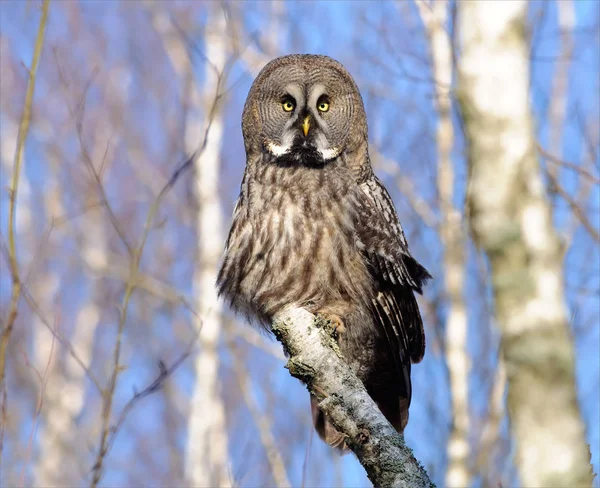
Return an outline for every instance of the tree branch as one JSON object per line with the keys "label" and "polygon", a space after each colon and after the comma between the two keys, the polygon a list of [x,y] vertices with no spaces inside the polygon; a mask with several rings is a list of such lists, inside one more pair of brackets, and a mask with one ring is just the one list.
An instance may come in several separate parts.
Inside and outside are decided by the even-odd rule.
{"label": "tree branch", "polygon": [[14,166],[9,193],[8,243],[10,272],[12,283],[11,301],[8,316],[2,331],[0,342],[0,385],[4,384],[6,358],[8,345],[17,315],[21,292],[21,282],[19,276],[15,230],[17,195],[21,170],[23,163],[23,154],[31,120],[32,105],[37,71],[42,52],[49,7],[49,0],[45,0],[42,6],[42,14],[39,25],[36,38],[32,63],[29,74],[24,108],[20,123],[14,161]]}
{"label": "tree branch", "polygon": [[286,367],[292,375],[305,383],[308,389],[319,401],[319,407],[332,421],[336,428],[347,436],[346,443],[353,451],[365,469],[370,480],[376,487],[434,487],[421,464],[414,457],[411,449],[407,447],[403,439],[385,418],[369,395],[360,381],[349,368],[342,357],[329,325],[301,308],[292,308],[282,312],[274,318],[273,330],[277,338],[283,345],[289,357]]}

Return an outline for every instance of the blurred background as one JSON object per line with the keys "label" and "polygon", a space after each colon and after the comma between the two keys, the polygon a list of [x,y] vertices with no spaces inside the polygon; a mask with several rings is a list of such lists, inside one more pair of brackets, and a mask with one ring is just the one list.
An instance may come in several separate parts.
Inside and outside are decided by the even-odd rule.
{"label": "blurred background", "polygon": [[[243,103],[256,73],[272,58],[289,53],[323,53],[341,61],[356,79],[367,109],[373,164],[393,197],[413,254],[435,277],[420,299],[428,343],[425,359],[413,368],[413,402],[405,439],[439,487],[446,485],[453,414],[465,414],[470,486],[519,486],[504,401],[506,377],[498,362],[499,335],[494,323],[489,271],[483,254],[466,235],[460,243],[461,289],[451,299],[444,271],[449,243],[440,229],[445,220],[435,132],[439,119],[426,7],[420,2],[138,1],[83,2],[58,0],[50,3],[19,181],[14,236],[22,293],[6,354],[5,380],[1,387],[1,486],[276,486],[369,487],[364,471],[353,455],[338,456],[313,435],[307,390],[288,374],[280,345],[217,303],[212,287],[246,160],[240,126]],[[556,225],[565,246],[564,265],[567,301],[576,354],[578,396],[595,473],[600,469],[600,259],[598,249],[600,209],[600,3],[595,0],[530,1],[527,34],[530,49],[531,99],[541,164]],[[0,1],[0,59],[1,211],[0,303],[3,328],[9,319],[12,294],[8,216],[17,141],[43,5],[39,0]],[[464,224],[467,171],[463,129],[451,88],[451,203]],[[451,1],[441,24],[455,61],[460,52],[455,33],[456,3]],[[187,156],[204,144],[204,153],[169,187],[165,186]],[[464,307],[464,318],[457,321],[458,339],[447,327],[452,307]],[[458,353],[458,362],[447,361],[449,342]]]}

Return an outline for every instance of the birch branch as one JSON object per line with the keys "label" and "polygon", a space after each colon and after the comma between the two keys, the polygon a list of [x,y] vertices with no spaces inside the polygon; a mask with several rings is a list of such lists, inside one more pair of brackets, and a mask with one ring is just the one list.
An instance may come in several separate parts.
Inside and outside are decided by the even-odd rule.
{"label": "birch branch", "polygon": [[359,380],[349,368],[343,359],[327,325],[302,308],[292,308],[282,312],[275,317],[273,330],[277,338],[283,345],[289,357],[286,367],[292,375],[305,383],[308,389],[319,401],[319,407],[332,421],[336,428],[347,436],[346,443],[356,455],[374,486],[381,487],[430,487],[434,486],[421,464],[415,458],[410,448],[406,446],[403,438],[384,417]]}

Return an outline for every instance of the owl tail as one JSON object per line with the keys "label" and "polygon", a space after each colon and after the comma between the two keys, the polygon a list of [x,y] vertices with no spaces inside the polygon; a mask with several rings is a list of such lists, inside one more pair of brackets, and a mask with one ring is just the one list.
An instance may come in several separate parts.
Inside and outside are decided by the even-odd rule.
{"label": "owl tail", "polygon": [[[311,394],[311,410],[314,426],[320,438],[330,446],[337,450],[341,455],[346,453],[350,450],[345,441],[345,434],[338,432],[327,416],[318,408],[318,400]],[[403,398],[399,398],[397,402],[395,402],[393,407],[384,402],[377,403],[382,412],[398,432],[402,434],[408,422],[408,411],[409,403],[407,399]]]}

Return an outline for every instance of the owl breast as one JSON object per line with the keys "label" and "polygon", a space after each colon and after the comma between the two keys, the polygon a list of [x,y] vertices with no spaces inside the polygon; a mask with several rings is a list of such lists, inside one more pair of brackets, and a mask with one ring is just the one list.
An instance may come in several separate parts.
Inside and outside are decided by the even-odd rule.
{"label": "owl breast", "polygon": [[318,168],[302,166],[284,167],[261,161],[247,167],[228,242],[226,254],[219,278],[220,292],[228,297],[234,308],[258,319],[266,325],[270,323],[273,315],[286,306],[301,306],[314,313],[326,311],[343,317],[365,307],[372,295],[370,275],[356,245],[356,192],[361,190],[353,183],[350,174],[333,164]]}

